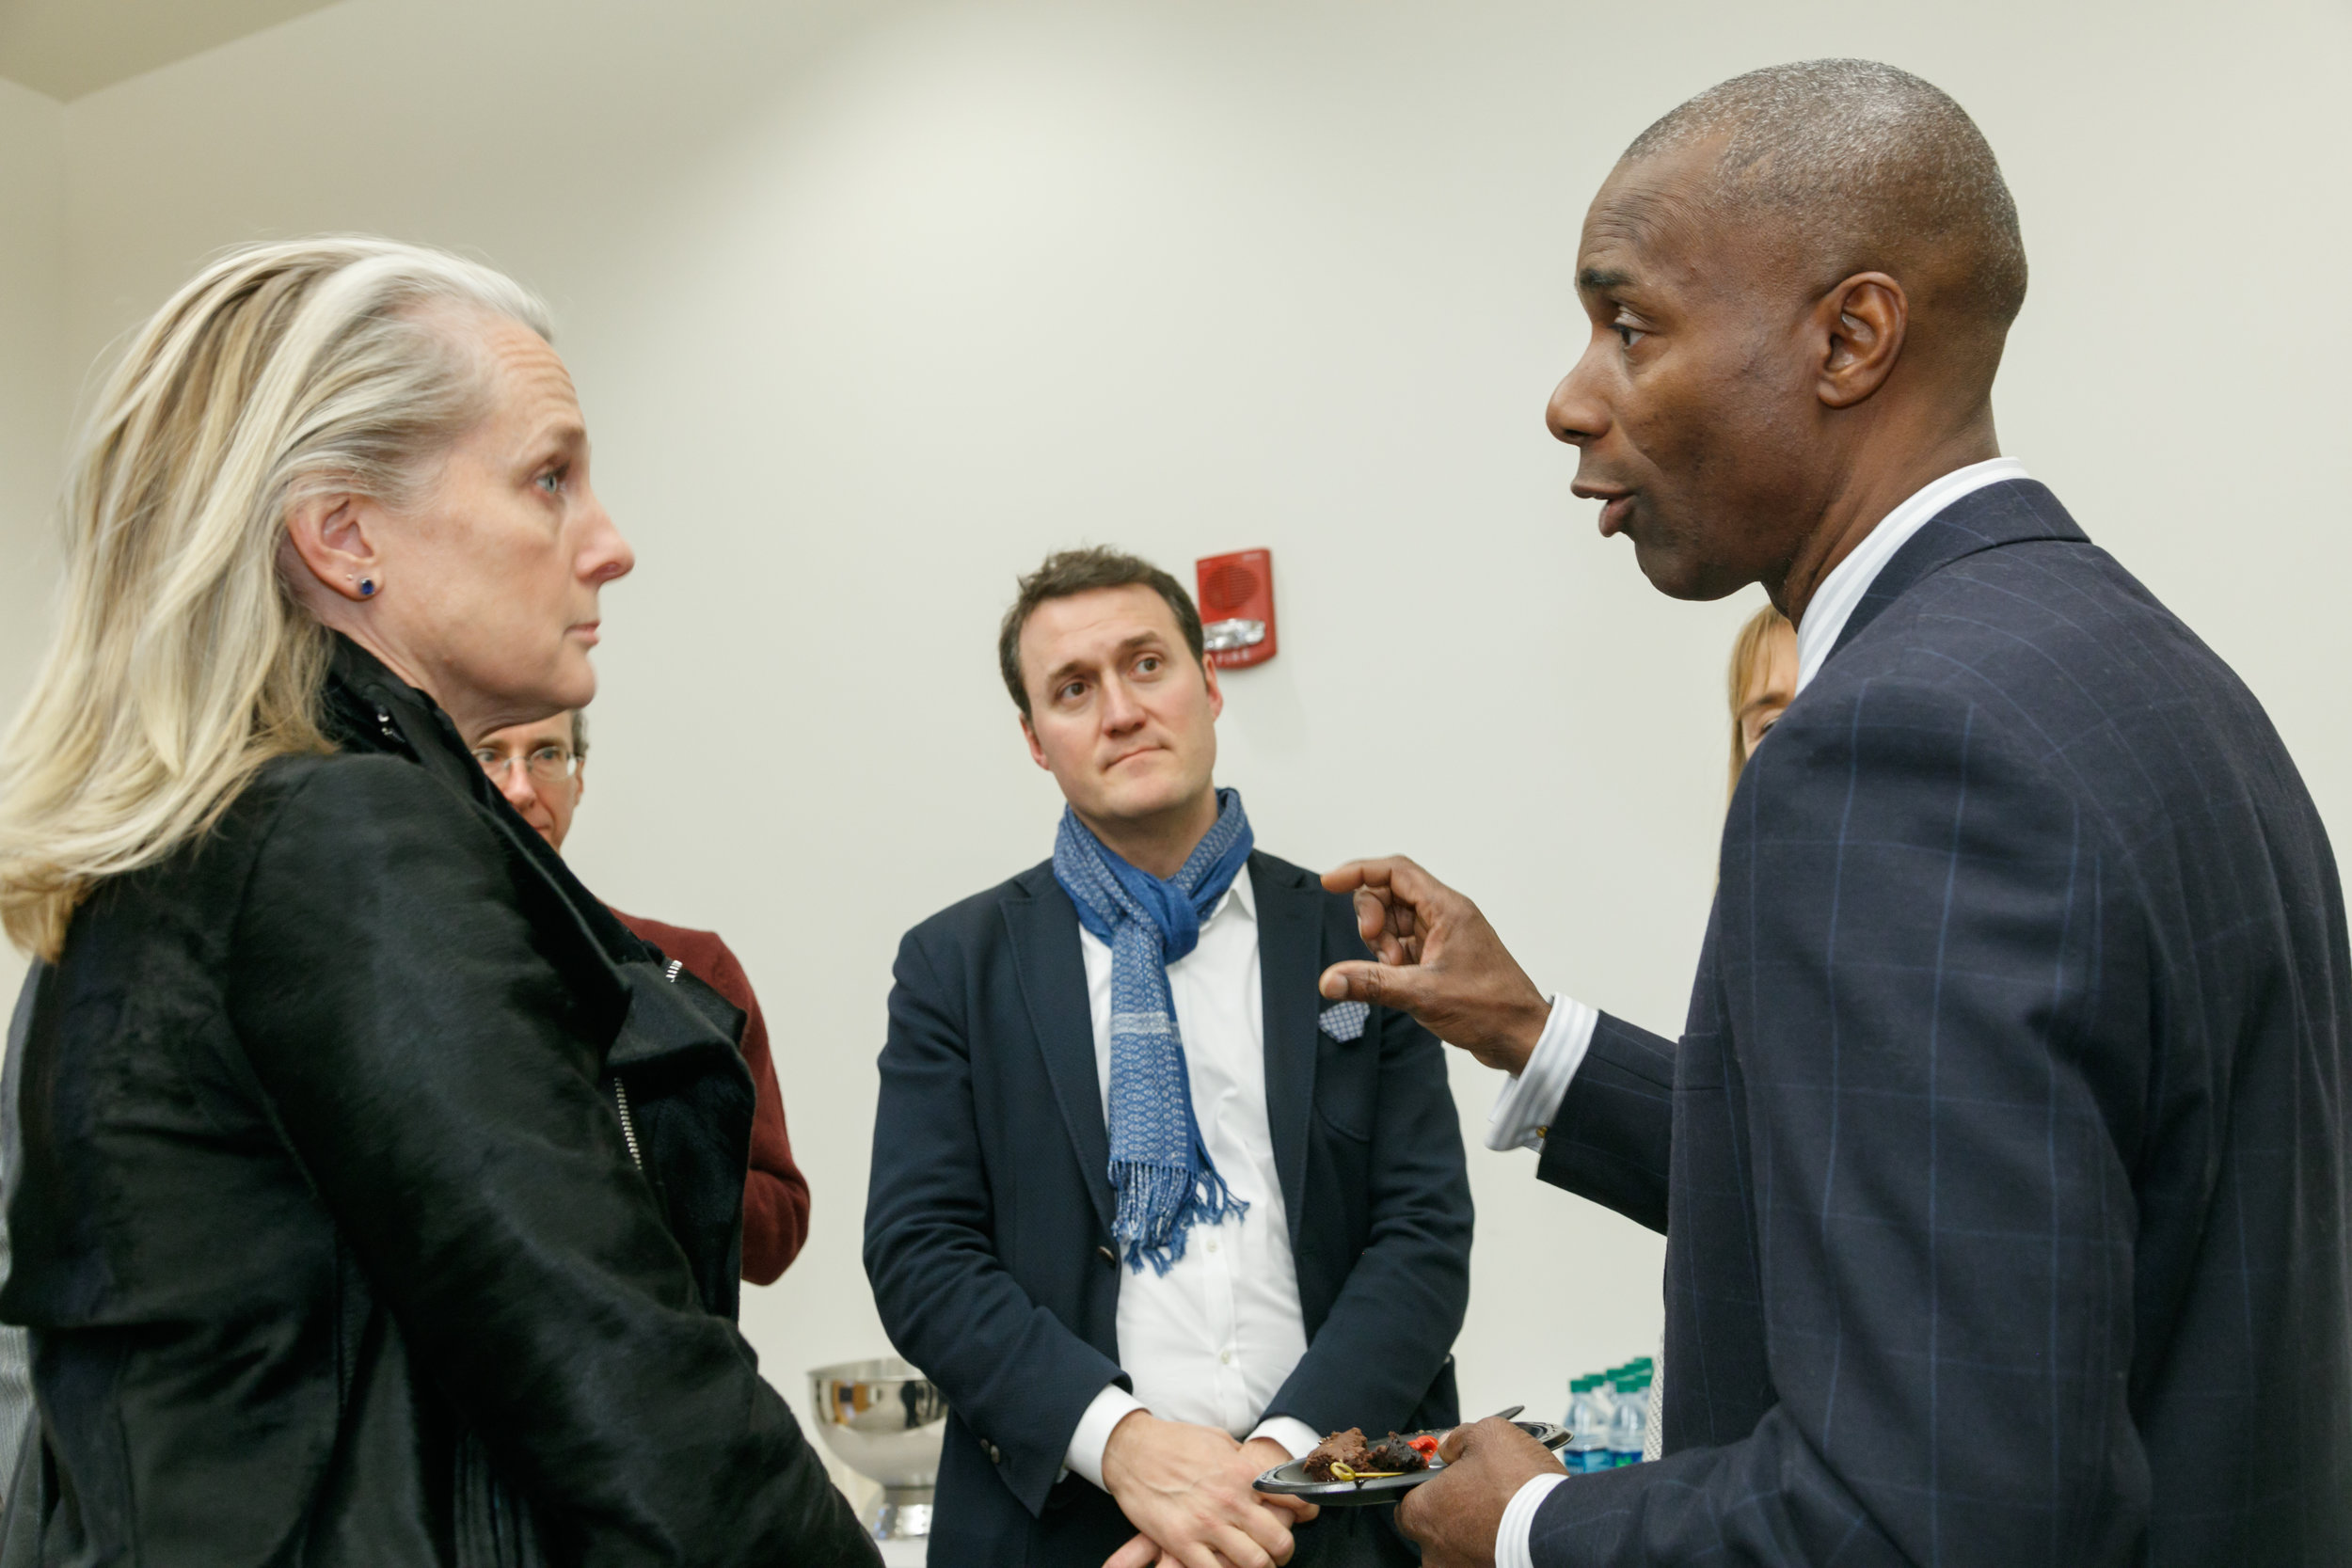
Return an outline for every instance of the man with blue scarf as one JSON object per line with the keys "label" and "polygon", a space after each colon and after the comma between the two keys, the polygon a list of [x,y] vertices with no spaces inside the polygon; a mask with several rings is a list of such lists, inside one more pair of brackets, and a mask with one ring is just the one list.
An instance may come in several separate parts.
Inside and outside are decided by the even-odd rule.
{"label": "man with blue scarf", "polygon": [[1172,578],[1135,557],[1090,548],[1056,555],[1024,581],[1000,634],[1000,663],[1034,761],[1052,772],[1067,801],[1050,861],[928,920],[905,938],[895,971],[869,1192],[865,1257],[882,1319],[898,1349],[941,1386],[953,1410],[936,1492],[930,1558],[937,1563],[1255,1568],[1273,1563],[1412,1563],[1384,1510],[1314,1510],[1253,1493],[1250,1480],[1343,1428],[1409,1431],[1456,1419],[1450,1351],[1467,1302],[1471,1214],[1456,1115],[1436,1039],[1399,1012],[1318,998],[1322,967],[1365,956],[1350,904],[1295,867],[1257,851],[1240,796],[1212,781],[1221,695],[1192,600]]}

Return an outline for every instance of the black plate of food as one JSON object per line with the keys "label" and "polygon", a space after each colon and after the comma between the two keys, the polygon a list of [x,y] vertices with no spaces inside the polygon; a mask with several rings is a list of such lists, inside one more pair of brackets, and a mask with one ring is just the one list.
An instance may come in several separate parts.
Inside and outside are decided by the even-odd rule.
{"label": "black plate of food", "polygon": [[[1444,1431],[1397,1434],[1368,1440],[1359,1428],[1333,1434],[1309,1455],[1261,1474],[1252,1484],[1260,1493],[1298,1497],[1324,1507],[1369,1505],[1391,1502],[1444,1469],[1432,1451]],[[1513,1423],[1555,1453],[1568,1442],[1568,1430],[1550,1422],[1518,1420]]]}

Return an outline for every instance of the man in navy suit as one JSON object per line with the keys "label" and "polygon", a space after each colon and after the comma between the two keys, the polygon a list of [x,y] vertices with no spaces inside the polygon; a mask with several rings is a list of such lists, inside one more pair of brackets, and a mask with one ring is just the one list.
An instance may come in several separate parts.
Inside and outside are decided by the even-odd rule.
{"label": "man in navy suit", "polygon": [[1000,666],[1034,761],[1053,773],[1068,802],[1052,860],[926,920],[904,938],[890,1000],[866,1234],[866,1261],[882,1320],[898,1348],[943,1388],[952,1411],[936,1491],[931,1560],[947,1564],[1255,1568],[1273,1563],[1411,1563],[1384,1510],[1315,1510],[1252,1492],[1250,1480],[1351,1425],[1377,1435],[1455,1420],[1450,1349],[1466,1309],[1471,1212],[1457,1121],[1438,1042],[1403,1013],[1316,996],[1324,969],[1365,953],[1349,903],[1297,868],[1255,850],[1239,796],[1212,783],[1221,695],[1192,599],[1167,573],[1115,551],[1058,554],[1024,581],[1000,634]]}
{"label": "man in navy suit", "polygon": [[2352,1254],[2346,1251],[2351,976],[2339,877],[2315,807],[2255,697],[1995,444],[1990,388],[2026,277],[2015,212],[1989,147],[1958,104],[1918,78],[1867,61],[1822,61],[1754,72],[1700,94],[1635,141],[1587,216],[1576,277],[1593,337],[1549,404],[1553,433],[1581,451],[1577,486],[1666,594],[1711,599],[1757,581],[1799,627],[1799,692],[1736,786],[1689,1018],[1678,1043],[1534,988],[1470,903],[1406,861],[1359,863],[1326,880],[1354,893],[1379,961],[1336,966],[1324,993],[1402,1007],[1512,1078],[1488,1142],[1540,1148],[1540,1176],[1667,1233],[1662,1460],[1576,1479],[1502,1422],[1450,1437],[1454,1465],[1399,1509],[1431,1564],[2341,1564],[2352,1561]]}

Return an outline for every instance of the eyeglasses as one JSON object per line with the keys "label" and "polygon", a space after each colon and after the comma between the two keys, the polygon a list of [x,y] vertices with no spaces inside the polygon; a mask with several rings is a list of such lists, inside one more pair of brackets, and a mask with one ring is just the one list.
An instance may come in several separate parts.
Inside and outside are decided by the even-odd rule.
{"label": "eyeglasses", "polygon": [[558,784],[577,776],[581,761],[580,757],[564,746],[551,744],[535,749],[525,756],[509,756],[488,748],[476,749],[471,754],[492,781],[502,784],[510,768],[517,763],[522,764],[532,779],[543,784]]}

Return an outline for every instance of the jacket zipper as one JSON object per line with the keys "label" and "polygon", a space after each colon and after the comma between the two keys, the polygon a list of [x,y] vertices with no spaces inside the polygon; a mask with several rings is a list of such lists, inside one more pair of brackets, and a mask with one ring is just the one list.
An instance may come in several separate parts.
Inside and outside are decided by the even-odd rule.
{"label": "jacket zipper", "polygon": [[[614,1092],[617,1113],[627,1146],[634,1165],[643,1170],[643,1160],[625,1085],[616,1073],[614,1080]],[[674,958],[667,964],[663,978],[674,984],[682,968],[682,961]]]}
{"label": "jacket zipper", "polygon": [[616,1075],[614,1082],[614,1095],[621,1127],[633,1164],[642,1170],[643,1161],[625,1086]]}

